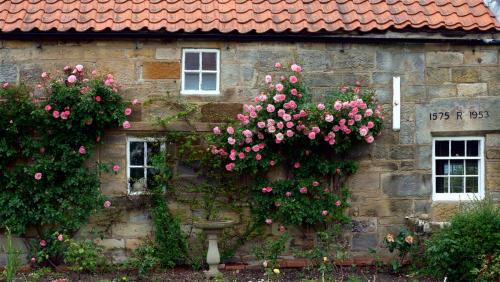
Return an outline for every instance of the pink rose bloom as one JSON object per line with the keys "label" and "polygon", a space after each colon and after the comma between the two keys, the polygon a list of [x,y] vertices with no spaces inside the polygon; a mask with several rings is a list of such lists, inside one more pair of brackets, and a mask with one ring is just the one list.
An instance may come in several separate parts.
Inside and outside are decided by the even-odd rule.
{"label": "pink rose bloom", "polygon": [[242,159],[246,156],[245,155],[243,152],[240,152],[238,155],[239,158]]}
{"label": "pink rose bloom", "polygon": [[292,118],[290,114],[284,114],[282,118],[283,118],[284,121],[290,121]]}
{"label": "pink rose bloom", "polygon": [[304,110],[300,110],[299,115],[300,113],[300,117],[306,117],[307,115],[307,114]]}
{"label": "pink rose bloom", "polygon": [[92,77],[93,76],[97,75],[97,70],[92,70],[91,73]]}
{"label": "pink rose bloom", "polygon": [[268,187],[270,186],[262,188],[262,192],[265,193],[269,193],[273,190],[272,187]]}
{"label": "pink rose bloom", "polygon": [[70,115],[70,111],[66,110],[67,111],[62,112],[60,116],[62,117],[60,118],[64,120],[68,119],[69,115]]}
{"label": "pink rose bloom", "polygon": [[365,137],[365,141],[370,144],[371,143],[374,141],[374,137],[370,135],[366,136]]}
{"label": "pink rose bloom", "polygon": [[107,200],[107,201],[104,202],[103,207],[105,208],[109,208],[111,206],[111,202]]}
{"label": "pink rose bloom", "polygon": [[220,128],[219,127],[215,127],[213,128],[213,132],[215,135],[219,135],[221,132]]}
{"label": "pink rose bloom", "polygon": [[341,201],[339,200],[338,199],[335,203],[335,204],[337,207],[341,205]]}
{"label": "pink rose bloom", "polygon": [[102,100],[101,96],[96,96],[95,99],[96,102],[100,102]]}
{"label": "pink rose bloom", "polygon": [[288,102],[289,108],[294,109],[298,106],[297,105],[295,101],[291,100]]}
{"label": "pink rose bloom", "polygon": [[79,64],[75,66],[75,68],[78,72],[82,72],[84,67],[82,66],[84,65]]}
{"label": "pink rose bloom", "polygon": [[370,129],[374,127],[374,123],[371,121],[370,120],[367,124],[367,127]]}
{"label": "pink rose bloom", "polygon": [[235,144],[236,140],[234,138],[230,137],[228,137],[227,140],[228,144],[233,145]]}
{"label": "pink rose bloom", "polygon": [[294,125],[294,123],[290,121],[286,123],[286,127],[288,128],[292,128]]}
{"label": "pink rose bloom", "polygon": [[269,163],[272,167],[273,166],[277,163],[273,160],[270,160]]}
{"label": "pink rose bloom", "polygon": [[327,216],[328,215],[328,211],[327,210],[323,210],[321,213],[322,216]]}
{"label": "pink rose bloom", "polygon": [[242,132],[242,133],[245,137],[249,138],[252,137],[253,134],[252,131],[249,130],[247,129]]}
{"label": "pink rose bloom", "polygon": [[297,77],[292,75],[292,76],[289,77],[289,79],[290,83],[294,84],[298,81]]}
{"label": "pink rose bloom", "polygon": [[258,97],[258,101],[263,102],[267,100],[267,96],[265,95],[261,95],[259,96]]}
{"label": "pink rose bloom", "polygon": [[252,118],[256,118],[257,117],[257,113],[255,111],[251,111],[253,112],[250,112],[249,116]]}
{"label": "pink rose bloom", "polygon": [[345,125],[346,121],[345,119],[341,119],[339,122],[340,127],[341,126]]}
{"label": "pink rose bloom", "polygon": [[285,138],[284,137],[283,133],[280,133],[276,134],[276,139],[280,141],[281,141]]}
{"label": "pink rose bloom", "polygon": [[316,133],[312,131],[312,132],[309,133],[308,136],[309,139],[314,140],[316,137]]}
{"label": "pink rose bloom", "polygon": [[47,244],[48,243],[44,240],[41,240],[39,243],[41,247],[45,247]]}
{"label": "pink rose bloom", "polygon": [[362,125],[359,129],[359,132],[360,136],[364,136],[363,137],[367,135],[368,131],[368,127],[363,125],[363,127]]}
{"label": "pink rose bloom", "polygon": [[357,114],[354,116],[354,120],[356,121],[360,121],[362,118],[363,117],[359,114]]}
{"label": "pink rose bloom", "polygon": [[317,105],[317,109],[321,111],[325,109],[325,105],[321,103]]}
{"label": "pink rose bloom", "polygon": [[284,226],[282,224],[278,229],[279,232],[284,232],[286,230]]}
{"label": "pink rose bloom", "polygon": [[37,172],[37,174],[36,172],[34,176],[35,180],[39,181],[37,180],[41,180],[42,176],[42,173],[41,172]]}
{"label": "pink rose bloom", "polygon": [[294,88],[292,89],[291,89],[290,93],[294,96],[296,96],[298,93],[296,89]]}
{"label": "pink rose bloom", "polygon": [[257,154],[255,158],[257,160],[261,160],[262,159],[262,155],[261,154]]}
{"label": "pink rose bloom", "polygon": [[283,85],[281,83],[277,83],[275,87],[278,92],[281,92],[283,89]]}
{"label": "pink rose bloom", "polygon": [[280,78],[281,81],[285,81],[285,76],[281,75]]}
{"label": "pink rose bloom", "polygon": [[334,105],[334,109],[338,111],[342,109],[342,104],[341,102],[337,100]]}
{"label": "pink rose bloom", "polygon": [[36,262],[36,258],[34,257],[31,258],[31,263],[35,263]]}
{"label": "pink rose bloom", "polygon": [[273,221],[271,220],[273,219],[269,219],[269,218],[265,220],[265,223],[269,225],[271,225]]}
{"label": "pink rose bloom", "polygon": [[276,126],[280,129],[283,129],[284,125],[283,122],[278,122]]}
{"label": "pink rose bloom", "polygon": [[373,110],[371,109],[367,109],[365,112],[365,116],[367,116],[368,117],[373,115]]}
{"label": "pink rose bloom", "polygon": [[127,116],[128,116],[132,113],[132,109],[131,108],[127,108],[124,110],[124,114]]}
{"label": "pink rose bloom", "polygon": [[6,89],[9,85],[9,83],[8,82],[4,82],[2,85],[2,88]]}
{"label": "pink rose bloom", "polygon": [[300,66],[296,64],[292,64],[291,69],[293,71],[298,73],[301,72],[301,68]]}
{"label": "pink rose bloom", "polygon": [[294,132],[291,130],[287,130],[286,133],[287,137],[289,137],[289,138],[294,136]]}
{"label": "pink rose bloom", "polygon": [[256,111],[261,111],[262,110],[262,106],[260,105],[256,105],[258,106],[255,106]]}
{"label": "pink rose bloom", "polygon": [[313,126],[312,131],[318,134],[319,132],[320,134],[320,128],[318,127],[314,127]]}
{"label": "pink rose bloom", "polygon": [[352,119],[349,119],[348,121],[348,125],[351,126],[356,122]]}
{"label": "pink rose bloom", "polygon": [[285,110],[281,109],[279,109],[277,113],[278,117],[282,117],[285,113]]}
{"label": "pink rose bloom", "polygon": [[77,79],[75,75],[70,75],[67,79],[68,82],[71,83],[75,83]]}
{"label": "pink rose bloom", "polygon": [[328,115],[325,116],[325,121],[329,122],[333,122],[334,118],[333,115],[328,114]]}
{"label": "pink rose bloom", "polygon": [[276,130],[277,129],[273,126],[269,126],[267,129],[269,133],[274,133]]}
{"label": "pink rose bloom", "polygon": [[43,78],[47,78],[48,77],[48,73],[46,72],[42,72],[41,77]]}
{"label": "pink rose bloom", "polygon": [[60,233],[57,237],[58,242],[59,241],[63,241],[64,239],[63,235],[61,234]]}
{"label": "pink rose bloom", "polygon": [[266,108],[267,112],[272,113],[270,112],[274,112],[275,108],[275,106],[271,104],[268,104]]}
{"label": "pink rose bloom", "polygon": [[131,126],[129,122],[130,121],[126,121],[122,123],[124,124],[122,125],[124,129],[129,129]]}
{"label": "pink rose bloom", "polygon": [[119,172],[120,168],[121,167],[117,164],[115,164],[112,169],[115,173]]}
{"label": "pink rose bloom", "polygon": [[53,111],[52,116],[53,114],[53,117],[57,119],[58,118],[60,117],[60,112],[58,111]]}
{"label": "pink rose bloom", "polygon": [[227,171],[232,171],[234,169],[235,165],[234,163],[230,163],[225,166],[225,167]]}
{"label": "pink rose bloom", "polygon": [[265,127],[265,122],[261,121],[257,123],[257,126],[262,129],[263,128]]}
{"label": "pink rose bloom", "polygon": [[302,167],[301,166],[300,162],[296,162],[295,164],[294,162],[294,168],[298,169],[298,168]]}
{"label": "pink rose bloom", "polygon": [[307,191],[308,191],[306,187],[301,187],[299,190],[299,192],[303,194],[307,193]]}
{"label": "pink rose bloom", "polygon": [[291,197],[292,196],[292,192],[289,192],[289,191],[285,193],[286,198],[287,197]]}
{"label": "pink rose bloom", "polygon": [[319,186],[319,182],[315,181],[311,183],[313,184],[312,185],[315,187]]}
{"label": "pink rose bloom", "polygon": [[84,146],[81,146],[79,149],[79,153],[81,154],[85,154],[86,152],[86,150]]}
{"label": "pink rose bloom", "polygon": [[276,63],[274,64],[276,65],[274,65],[276,69],[280,69],[281,68],[281,64],[278,62]]}
{"label": "pink rose bloom", "polygon": [[46,110],[44,111],[48,111],[47,112],[51,110],[53,108],[49,105],[46,105],[44,109]]}
{"label": "pink rose bloom", "polygon": [[234,128],[232,127],[228,127],[226,130],[228,134],[234,134]]}
{"label": "pink rose bloom", "polygon": [[265,78],[265,82],[267,83],[271,83],[272,79],[271,75],[266,75]]}

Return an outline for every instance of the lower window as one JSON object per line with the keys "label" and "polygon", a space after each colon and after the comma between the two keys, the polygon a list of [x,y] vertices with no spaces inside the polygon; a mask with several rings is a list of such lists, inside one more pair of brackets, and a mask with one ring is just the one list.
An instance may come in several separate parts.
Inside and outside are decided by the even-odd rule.
{"label": "lower window", "polygon": [[454,201],[480,199],[484,197],[484,138],[480,137],[457,137],[441,138],[442,137],[433,139],[433,200],[444,201]]}
{"label": "lower window", "polygon": [[127,169],[128,189],[128,193],[132,195],[141,194],[147,191],[147,187],[151,185],[152,178],[156,173],[155,169],[152,165],[152,156],[157,153],[165,149],[165,144],[156,140],[149,138],[135,138],[129,137],[127,144]]}

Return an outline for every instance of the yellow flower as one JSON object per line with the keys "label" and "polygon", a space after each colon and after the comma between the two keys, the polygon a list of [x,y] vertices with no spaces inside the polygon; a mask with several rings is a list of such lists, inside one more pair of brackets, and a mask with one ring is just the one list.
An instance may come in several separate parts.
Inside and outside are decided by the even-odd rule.
{"label": "yellow flower", "polygon": [[328,257],[324,256],[326,257],[323,257],[323,261],[326,262],[328,261]]}
{"label": "yellow flower", "polygon": [[405,242],[411,245],[412,243],[413,245],[413,240],[414,238],[410,235],[409,235],[405,237]]}
{"label": "yellow flower", "polygon": [[386,236],[386,240],[391,243],[394,242],[394,236],[391,234],[387,234]]}
{"label": "yellow flower", "polygon": [[280,270],[276,268],[272,270],[274,271],[273,272],[276,274],[280,274]]}

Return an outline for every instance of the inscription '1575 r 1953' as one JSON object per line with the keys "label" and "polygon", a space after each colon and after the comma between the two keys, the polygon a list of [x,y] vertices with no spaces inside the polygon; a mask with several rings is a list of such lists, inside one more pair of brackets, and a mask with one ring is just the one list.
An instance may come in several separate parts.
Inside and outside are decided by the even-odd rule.
{"label": "inscription '1575 r 1953'", "polygon": [[436,120],[447,120],[451,119],[462,120],[468,118],[472,120],[477,119],[485,119],[490,117],[490,115],[488,111],[471,111],[465,112],[461,111],[457,111],[455,116],[454,114],[453,116],[450,112],[435,112],[429,113],[429,118],[431,121]]}

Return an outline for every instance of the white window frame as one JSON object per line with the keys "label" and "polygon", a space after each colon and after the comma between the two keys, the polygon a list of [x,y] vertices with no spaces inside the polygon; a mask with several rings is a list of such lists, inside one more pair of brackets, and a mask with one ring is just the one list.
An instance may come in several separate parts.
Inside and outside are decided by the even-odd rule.
{"label": "white window frame", "polygon": [[[432,197],[433,201],[470,201],[484,198],[485,194],[485,166],[484,162],[485,158],[484,154],[485,138],[483,137],[434,137],[432,141],[432,186],[433,192]],[[479,160],[478,169],[478,193],[436,193],[436,160],[441,160],[466,160],[470,159],[475,160]],[[476,157],[467,157],[467,146],[465,146],[465,156],[451,156],[451,142],[449,146],[450,156],[444,157],[439,157],[435,155],[435,151],[436,141],[475,141],[479,141],[478,156]],[[466,169],[464,166],[464,175],[466,175]]]}
{"label": "white window frame", "polygon": [[[130,168],[144,168],[144,177],[147,186],[147,168],[155,168],[152,166],[147,166],[147,142],[156,142],[160,140],[150,137],[127,137],[127,144],[126,148],[127,152],[127,158],[126,162],[127,168],[127,195],[140,195],[145,194],[145,191],[132,192],[130,183],[129,178],[130,180]],[[144,165],[130,165],[130,142],[144,142]],[[166,150],[166,146],[165,142],[161,142],[160,146],[160,150]]]}
{"label": "white window frame", "polygon": [[[220,95],[220,49],[201,49],[187,48],[182,50],[182,71],[181,94],[184,95]],[[216,70],[202,70],[202,52],[207,52],[216,53]],[[202,73],[216,73],[216,89],[207,91],[201,89],[202,77]],[[185,59],[186,53],[199,53],[199,62],[200,70],[185,70],[185,64],[186,60]],[[186,83],[185,74],[188,73],[199,73],[199,90],[185,90],[185,81]]]}

